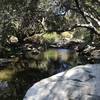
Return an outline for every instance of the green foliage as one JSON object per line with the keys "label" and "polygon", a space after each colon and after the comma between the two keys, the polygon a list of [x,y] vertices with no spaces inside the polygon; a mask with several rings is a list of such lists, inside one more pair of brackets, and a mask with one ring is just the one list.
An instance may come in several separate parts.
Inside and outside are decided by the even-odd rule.
{"label": "green foliage", "polygon": [[42,36],[43,40],[44,40],[50,43],[55,42],[55,41],[60,39],[60,36],[56,33],[46,33]]}
{"label": "green foliage", "polygon": [[88,32],[87,29],[83,28],[81,29],[79,28],[75,31],[74,38],[80,39],[84,40],[87,36],[89,39],[90,34],[89,30]]}
{"label": "green foliage", "polygon": [[[91,16],[84,16],[84,12],[86,12],[99,20],[100,13],[100,9],[99,5],[98,0],[75,0],[34,0],[1,0],[0,3],[0,34],[2,39],[1,40],[2,46],[5,46],[8,38],[9,38],[9,34],[10,35],[16,36],[20,41],[18,42],[22,43],[25,38],[32,36],[35,34],[41,34],[41,33],[45,34],[39,39],[43,39],[42,38],[46,41],[50,42],[54,42],[57,40],[59,40],[59,36],[53,33],[53,32],[57,32],[60,33],[66,31],[67,31],[72,27],[77,24],[87,24],[87,21],[90,21],[94,28],[95,29],[99,30],[99,26]],[[80,27],[78,28],[74,27],[76,28],[72,28],[72,30],[76,31],[76,37],[77,35],[79,39],[80,38],[84,39],[85,38],[84,36],[86,32],[87,37],[89,37],[90,33],[91,32],[86,30],[91,28],[83,29]],[[44,25],[42,22],[44,18]],[[44,27],[46,27],[47,30],[46,31]],[[94,31],[93,32],[94,34]],[[88,38],[86,39],[87,40]]]}
{"label": "green foliage", "polygon": [[44,53],[44,58],[48,59],[46,60],[53,59],[57,60],[58,54],[57,50],[49,50],[45,52]]}

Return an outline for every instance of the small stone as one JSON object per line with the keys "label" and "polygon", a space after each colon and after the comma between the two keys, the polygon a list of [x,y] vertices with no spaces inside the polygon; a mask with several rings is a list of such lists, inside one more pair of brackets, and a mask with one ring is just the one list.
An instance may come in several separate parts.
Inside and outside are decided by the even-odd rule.
{"label": "small stone", "polygon": [[10,43],[17,43],[18,42],[18,38],[14,36],[11,36],[9,39]]}

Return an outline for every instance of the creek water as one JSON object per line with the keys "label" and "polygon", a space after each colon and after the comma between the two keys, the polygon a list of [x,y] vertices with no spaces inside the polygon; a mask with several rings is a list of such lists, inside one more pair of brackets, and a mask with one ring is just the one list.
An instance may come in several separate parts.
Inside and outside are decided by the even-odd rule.
{"label": "creek water", "polygon": [[22,100],[28,88],[35,83],[44,78],[46,78],[50,76],[68,69],[76,65],[77,63],[77,57],[76,53],[72,50],[68,49],[48,49],[48,50],[41,53],[37,55],[35,55],[31,52],[33,51],[29,51],[24,54],[20,56],[14,57],[12,61],[6,64],[3,65],[5,66],[1,66],[0,71],[0,100]]}

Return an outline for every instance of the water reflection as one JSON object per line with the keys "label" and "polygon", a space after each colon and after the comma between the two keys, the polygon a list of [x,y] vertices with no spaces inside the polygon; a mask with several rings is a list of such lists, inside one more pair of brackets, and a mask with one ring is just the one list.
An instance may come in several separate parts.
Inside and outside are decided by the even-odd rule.
{"label": "water reflection", "polygon": [[50,72],[50,74],[55,74],[59,72],[63,71],[70,68],[70,67],[74,65],[72,63],[75,58],[74,59],[75,55],[75,52],[73,50],[63,49],[50,49],[52,50],[48,50],[47,52],[44,52],[44,58],[47,58],[45,59],[49,62],[48,63],[47,67]]}
{"label": "water reflection", "polygon": [[[3,72],[3,76],[1,77],[0,78],[1,81],[5,80],[6,81],[8,85],[7,86],[9,87],[10,91],[7,90],[7,91],[3,94],[1,90],[0,95],[0,100],[3,100],[5,95],[5,98],[7,98],[7,100],[11,100],[12,97],[12,100],[22,100],[23,96],[24,96],[27,89],[36,82],[42,79],[65,70],[68,69],[76,63],[76,55],[74,51],[73,50],[61,49],[50,49],[46,51],[41,53],[42,54],[34,55],[31,50],[26,53],[17,57],[13,58],[13,61],[10,63],[5,67],[1,69],[0,70],[0,76]],[[2,86],[1,84],[0,86]]]}

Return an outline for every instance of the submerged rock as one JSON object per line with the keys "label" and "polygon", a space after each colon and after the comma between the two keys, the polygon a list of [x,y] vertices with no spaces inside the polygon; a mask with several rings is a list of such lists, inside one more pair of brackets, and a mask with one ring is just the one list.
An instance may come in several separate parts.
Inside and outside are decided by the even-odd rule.
{"label": "submerged rock", "polygon": [[63,72],[55,75],[46,79],[42,80],[31,87],[27,92],[23,100],[100,100],[100,69],[100,64],[89,64],[85,65],[81,65],[73,68],[68,71]]}

